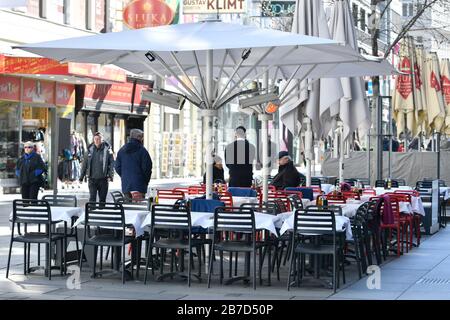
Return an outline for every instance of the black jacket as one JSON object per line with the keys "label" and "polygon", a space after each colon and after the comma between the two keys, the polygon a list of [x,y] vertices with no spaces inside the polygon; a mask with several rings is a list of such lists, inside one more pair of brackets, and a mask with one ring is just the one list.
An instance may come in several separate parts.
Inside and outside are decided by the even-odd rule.
{"label": "black jacket", "polygon": [[99,175],[105,178],[110,178],[112,181],[114,174],[114,161],[111,148],[107,142],[103,142],[101,146],[98,150],[95,150],[96,146],[92,144],[88,147],[88,151],[84,158],[81,170],[80,180],[82,180],[85,176],[90,177],[94,176],[93,170],[98,167],[92,164],[93,154],[95,152],[102,152],[102,172],[96,172],[95,175]]}
{"label": "black jacket", "polygon": [[137,191],[142,193],[146,193],[152,172],[152,161],[148,152],[139,140],[135,139],[130,139],[130,141],[119,150],[116,161],[115,166],[116,171],[121,178],[122,187],[122,191],[125,192]]}
{"label": "black jacket", "polygon": [[44,181],[43,175],[47,170],[45,163],[43,161],[41,156],[34,152],[30,154],[25,154],[20,157],[17,162],[16,170],[16,174],[18,178],[20,186],[26,184],[26,185],[33,184],[37,183],[42,184]]}
{"label": "black jacket", "polygon": [[[223,180],[221,181],[225,182],[224,174],[224,170],[222,169],[220,169],[215,166],[213,166],[213,183],[217,180]],[[203,183],[206,183],[206,171],[203,177]]]}
{"label": "black jacket", "polygon": [[251,187],[253,180],[253,163],[255,159],[256,155],[255,147],[246,140],[236,140],[235,142],[231,143],[226,147],[225,152],[225,163],[229,170],[230,179],[229,180],[229,187]]}
{"label": "black jacket", "polygon": [[301,182],[305,180],[305,176],[299,172],[297,170],[292,161],[290,161],[285,165],[279,167],[278,174],[273,178],[272,183],[278,189],[283,189],[287,187],[298,187],[301,183]]}

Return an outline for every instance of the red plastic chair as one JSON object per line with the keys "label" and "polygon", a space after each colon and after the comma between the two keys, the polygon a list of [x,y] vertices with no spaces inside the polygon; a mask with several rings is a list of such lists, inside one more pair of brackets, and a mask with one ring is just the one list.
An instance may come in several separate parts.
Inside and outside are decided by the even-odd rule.
{"label": "red plastic chair", "polygon": [[204,195],[206,192],[206,187],[204,186],[199,185],[195,185],[193,186],[189,186],[188,189],[188,194],[191,195],[195,195],[199,194],[200,195]]}
{"label": "red plastic chair", "polygon": [[[272,201],[281,200],[284,204],[288,212],[289,211],[291,210],[290,203],[289,198],[288,200],[288,195],[285,191],[281,191],[277,190],[278,191],[269,191],[268,194],[268,201]],[[262,195],[261,193],[259,200],[260,204],[262,204]]]}
{"label": "red plastic chair", "polygon": [[223,193],[219,194],[220,198],[220,202],[221,200],[225,205],[225,207],[233,207],[233,199],[231,193],[227,192],[221,192]]}
{"label": "red plastic chair", "polygon": [[350,191],[343,191],[342,194],[345,199],[351,199],[360,200],[360,194],[358,192]]}
{"label": "red plastic chair", "polygon": [[[385,224],[381,221],[380,228],[389,230],[389,241],[393,240],[392,239],[392,230],[396,230],[397,234],[397,256],[399,256],[403,253],[404,249],[403,242],[405,221],[401,219],[400,214],[399,204],[398,200],[394,197],[390,197],[390,201],[394,217],[394,222],[391,224]],[[381,206],[381,215],[385,214],[384,213],[385,201]]]}
{"label": "red plastic chair", "polygon": [[157,194],[158,200],[174,200],[174,202],[177,200],[182,200],[185,198],[184,193],[183,191],[175,190],[167,190],[159,189],[158,191],[157,189]]}

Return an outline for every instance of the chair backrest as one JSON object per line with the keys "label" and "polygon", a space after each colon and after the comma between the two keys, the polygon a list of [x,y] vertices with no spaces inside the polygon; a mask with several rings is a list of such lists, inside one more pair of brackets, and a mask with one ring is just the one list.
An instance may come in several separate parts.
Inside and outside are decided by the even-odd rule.
{"label": "chair backrest", "polygon": [[220,196],[220,201],[224,203],[226,207],[233,207],[233,198],[230,192],[223,192]]}
{"label": "chair backrest", "polygon": [[298,234],[307,235],[331,235],[335,236],[335,215],[333,211],[326,209],[308,208],[306,209],[297,209],[294,214],[294,233]]}
{"label": "chair backrest", "polygon": [[275,202],[271,202],[267,201],[268,202],[263,202],[262,204],[256,203],[247,203],[241,204],[240,208],[248,208],[253,209],[254,212],[258,212],[263,213],[275,215],[281,212],[278,206]]}
{"label": "chair backrest", "polygon": [[351,199],[360,200],[360,194],[358,192],[350,191],[342,191],[342,194],[345,199]]}
{"label": "chair backrest", "polygon": [[257,191],[253,189],[249,188],[241,188],[235,187],[231,187],[227,190],[232,196],[243,197],[256,197],[257,195]]}
{"label": "chair backrest", "polygon": [[13,201],[13,213],[12,222],[15,223],[45,224],[50,224],[51,220],[51,214],[50,207],[49,203],[45,200],[37,200],[17,199]]}
{"label": "chair backrest", "polygon": [[67,207],[77,207],[77,199],[75,195],[44,195],[41,200],[44,200],[48,202],[50,206]]}
{"label": "chair backrest", "polygon": [[216,207],[221,207],[225,206],[224,202],[212,199],[192,199],[188,202],[190,202],[190,208],[191,212],[214,212]]}
{"label": "chair backrest", "polygon": [[312,177],[311,180],[311,186],[319,186],[320,190],[321,188],[321,180],[318,178]]}
{"label": "chair backrest", "polygon": [[384,188],[385,186],[385,181],[383,180],[376,180],[375,185],[375,187],[380,187]]}
{"label": "chair backrest", "polygon": [[184,199],[184,192],[176,190],[168,190],[158,189],[157,192],[158,199],[168,199],[173,200]]}
{"label": "chair backrest", "polygon": [[124,203],[129,201],[130,200],[126,199],[123,193],[119,191],[111,191],[110,194],[112,198],[114,203]]}
{"label": "chair backrest", "polygon": [[[346,203],[346,199],[342,193],[338,193],[330,192],[330,193],[326,195],[326,199],[330,202],[331,201],[337,201],[339,203]],[[319,195],[317,198],[320,197]]]}
{"label": "chair backrest", "polygon": [[321,206],[313,205],[309,205],[305,208],[308,210],[329,210],[334,212],[335,214],[336,215],[341,216],[343,215],[342,208],[341,206],[335,205]]}
{"label": "chair backrest", "polygon": [[376,190],[371,188],[366,188],[362,189],[362,194],[365,195],[372,195],[376,196]]}
{"label": "chair backrest", "polygon": [[286,191],[292,192],[291,191],[301,192],[302,194],[301,198],[303,198],[311,200],[311,201],[314,200],[314,189],[310,187],[311,188],[306,187],[292,188],[294,187],[292,187],[285,188],[285,192]]}
{"label": "chair backrest", "polygon": [[288,197],[291,207],[291,209],[295,210],[296,209],[303,209],[303,203],[300,197],[296,194],[289,194]]}
{"label": "chair backrest", "polygon": [[140,201],[127,202],[123,203],[122,202],[123,209],[126,210],[135,210],[150,211],[151,205],[150,199],[144,199]]}
{"label": "chair backrest", "polygon": [[184,193],[184,194],[188,194],[189,188],[187,187],[179,187],[171,189],[175,191],[180,191]]}
{"label": "chair backrest", "polygon": [[406,186],[406,180],[404,179],[398,178],[396,178],[394,179],[391,180],[394,181],[399,185],[397,186]]}
{"label": "chair backrest", "polygon": [[206,187],[204,186],[198,185],[188,186],[188,193],[189,195],[193,195],[197,194],[204,195],[206,192]]}
{"label": "chair backrest", "polygon": [[357,181],[361,184],[363,188],[366,186],[370,186],[369,179],[365,178],[357,178]]}
{"label": "chair backrest", "polygon": [[[286,211],[289,211],[290,209],[290,203],[288,199],[288,193],[287,195],[284,191],[277,190],[277,191],[268,193],[268,200],[271,201],[277,202],[280,201],[283,203],[284,207],[284,209],[283,206],[281,208]],[[262,195],[261,193],[260,203],[262,203]]]}
{"label": "chair backrest", "polygon": [[168,205],[153,205],[152,208],[152,214],[151,229],[154,230],[160,229],[173,230],[187,230],[190,234],[191,226],[191,221],[190,212],[189,208],[184,206],[176,207]]}
{"label": "chair backrest", "polygon": [[420,193],[416,190],[395,190],[394,193],[397,194],[408,194],[412,196],[416,196],[416,197],[420,196]]}
{"label": "chair backrest", "polygon": [[123,207],[121,203],[107,203],[91,202],[87,202],[85,206],[85,220],[84,224],[86,229],[90,226],[97,227],[104,227],[121,228],[124,232],[125,226],[125,220],[124,211]]}
{"label": "chair backrest", "polygon": [[397,193],[393,192],[395,193],[389,193],[388,195],[392,198],[397,199],[397,201],[402,202],[407,202],[411,203],[411,195],[409,194],[401,193]]}
{"label": "chair backrest", "polygon": [[230,208],[224,207],[219,207],[215,209],[214,218],[214,229],[215,233],[217,232],[228,231],[242,233],[255,233],[255,223],[254,210],[250,208],[238,208],[234,207]]}

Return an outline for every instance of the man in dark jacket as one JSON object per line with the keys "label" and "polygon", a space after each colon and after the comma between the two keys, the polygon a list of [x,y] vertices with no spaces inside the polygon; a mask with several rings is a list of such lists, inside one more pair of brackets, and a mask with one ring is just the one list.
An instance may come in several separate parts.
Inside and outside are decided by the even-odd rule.
{"label": "man in dark jacket", "polygon": [[[213,160],[214,160],[213,167],[213,183],[225,183],[224,172],[221,158],[217,156],[215,156]],[[206,182],[206,171],[203,177],[203,183],[205,184]]]}
{"label": "man in dark jacket", "polygon": [[255,147],[246,140],[246,129],[241,126],[236,129],[235,134],[236,141],[233,142],[228,145],[225,150],[225,161],[226,165],[229,169],[229,173],[230,177],[229,182],[229,187],[251,187],[253,179],[253,165],[256,155]]}
{"label": "man in dark jacket", "polygon": [[278,189],[283,189],[287,187],[297,187],[305,180],[305,176],[298,172],[296,168],[287,151],[280,151],[279,154],[279,166],[278,173],[273,179],[272,184]]}
{"label": "man in dark jacket", "polygon": [[106,202],[106,198],[108,190],[108,182],[113,181],[114,171],[114,162],[111,148],[105,141],[104,143],[101,133],[97,132],[94,136],[92,144],[88,147],[88,151],[84,159],[82,166],[80,178],[80,183],[86,175],[89,179],[89,187],[90,197],[88,201],[95,202],[98,194],[100,202]]}
{"label": "man in dark jacket", "polygon": [[42,185],[44,181],[43,175],[46,171],[46,167],[40,155],[35,152],[35,147],[33,142],[29,141],[25,143],[24,148],[25,153],[21,156],[17,162],[16,171],[16,175],[18,178],[21,189],[22,199],[37,199],[38,195],[39,189]]}
{"label": "man in dark jacket", "polygon": [[116,171],[121,178],[122,186],[122,192],[131,199],[133,193],[137,192],[140,193],[140,198],[144,198],[148,187],[152,172],[152,161],[148,152],[143,145],[143,131],[138,129],[132,129],[130,132],[130,141],[120,149],[118,153],[115,165]]}

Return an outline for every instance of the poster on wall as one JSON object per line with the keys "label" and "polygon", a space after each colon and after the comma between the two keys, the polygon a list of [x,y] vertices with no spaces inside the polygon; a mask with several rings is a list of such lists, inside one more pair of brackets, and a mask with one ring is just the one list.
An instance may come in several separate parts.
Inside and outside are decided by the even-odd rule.
{"label": "poster on wall", "polygon": [[165,25],[176,24],[179,22],[180,0],[136,0],[130,1],[123,11],[123,21],[125,26],[129,29],[137,29],[149,27],[153,27]]}
{"label": "poster on wall", "polygon": [[35,103],[54,104],[54,91],[55,83],[53,82],[44,81],[31,79],[23,79],[23,102]]}
{"label": "poster on wall", "polygon": [[20,78],[7,76],[0,76],[0,100],[15,101],[20,101]]}

